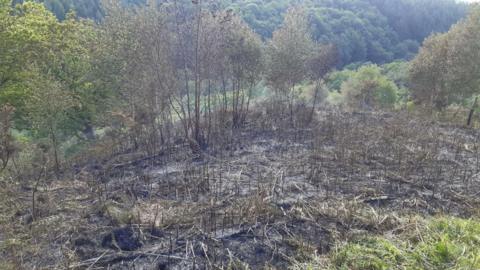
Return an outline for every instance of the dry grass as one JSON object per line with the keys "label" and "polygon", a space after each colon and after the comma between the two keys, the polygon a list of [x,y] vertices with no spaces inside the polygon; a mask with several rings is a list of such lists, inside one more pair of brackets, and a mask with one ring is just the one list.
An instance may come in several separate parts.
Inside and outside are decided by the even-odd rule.
{"label": "dry grass", "polygon": [[[150,157],[128,153],[110,158],[93,169],[88,165],[58,181],[43,181],[36,197],[38,217],[35,221],[28,220],[32,198],[30,190],[17,183],[1,186],[2,195],[0,222],[2,229],[0,236],[2,256],[14,267],[60,269],[71,267],[121,267],[143,267],[157,266],[189,268],[195,265],[212,269],[257,269],[264,267],[283,269],[293,264],[306,268],[311,255],[316,254],[316,265],[329,265],[326,255],[338,244],[365,234],[390,235],[408,231],[415,217],[442,214],[465,217],[477,215],[480,208],[479,193],[480,170],[479,135],[475,130],[434,123],[399,113],[349,113],[333,110],[320,111],[312,127],[289,128],[289,122],[278,119],[267,121],[259,115],[255,120],[205,153],[202,160],[192,159],[188,145],[176,145],[162,155]],[[122,241],[136,243],[134,250],[122,250]],[[108,235],[113,235],[114,244],[105,244]],[[105,154],[98,160],[107,159]]]}

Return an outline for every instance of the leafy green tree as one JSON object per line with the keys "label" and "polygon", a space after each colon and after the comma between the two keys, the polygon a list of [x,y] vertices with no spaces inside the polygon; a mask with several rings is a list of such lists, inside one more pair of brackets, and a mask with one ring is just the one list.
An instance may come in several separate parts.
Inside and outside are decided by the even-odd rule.
{"label": "leafy green tree", "polygon": [[274,32],[272,40],[268,43],[267,52],[268,64],[267,79],[272,86],[276,89],[286,91],[293,90],[294,87],[307,78],[308,71],[307,62],[312,57],[315,44],[310,34],[304,10],[300,9],[290,9],[287,13],[285,17],[284,23],[281,28]]}
{"label": "leafy green tree", "polygon": [[314,92],[312,104],[312,110],[311,110],[309,122],[312,121],[318,99],[322,97],[319,96],[325,91],[324,84],[324,79],[327,74],[337,65],[338,61],[338,51],[334,45],[330,44],[330,45],[319,46],[315,46],[313,54],[307,63],[308,65],[308,77],[314,84]]}
{"label": "leafy green tree", "polygon": [[408,88],[408,83],[409,83],[408,79],[409,73],[409,62],[405,61],[398,60],[393,62],[392,62],[381,66],[382,72],[382,74],[386,76],[392,81],[400,88]]}
{"label": "leafy green tree", "polygon": [[430,37],[425,41],[418,55],[411,63],[410,77],[414,99],[415,99],[432,108],[442,109],[450,103],[448,94],[449,90],[447,84],[448,80],[446,75],[448,71],[447,55],[448,53],[448,40],[445,34],[440,35],[438,34]]}
{"label": "leafy green tree", "polygon": [[360,68],[346,81],[342,85],[341,92],[348,106],[352,108],[364,109],[385,108],[393,108],[397,99],[398,88],[395,83],[389,80],[386,76],[382,75],[381,70],[377,65],[367,65]]}
{"label": "leafy green tree", "polygon": [[[63,20],[67,18],[69,12],[74,12],[80,17],[85,18],[89,18],[98,21],[102,18],[104,14],[100,0],[41,0],[40,2],[44,4],[46,8],[52,12],[59,20]],[[14,0],[12,4],[21,4],[27,1],[24,0]]]}
{"label": "leafy green tree", "polygon": [[409,62],[403,61],[395,61],[381,66],[383,76],[384,75],[398,87],[397,100],[397,104],[398,104],[404,107],[411,101],[411,97],[409,79],[409,69],[410,67]]}
{"label": "leafy green tree", "polygon": [[40,78],[36,77],[35,81],[31,81],[35,90],[28,99],[26,106],[28,113],[28,117],[36,136],[42,138],[44,137],[49,138],[53,153],[55,169],[59,173],[61,164],[59,149],[63,138],[61,137],[69,134],[65,134],[66,129],[65,126],[68,125],[69,118],[68,111],[75,107],[75,99],[65,90],[61,84],[48,78]]}
{"label": "leafy green tree", "polygon": [[33,65],[42,65],[46,64],[45,59],[51,56],[49,45],[51,31],[56,22],[56,18],[41,5],[29,2],[22,5],[17,5],[15,9],[5,4],[2,8],[5,12],[1,18],[2,24],[6,26],[2,32],[2,50],[0,53],[0,102],[10,104],[17,108],[16,114],[21,117],[24,112],[22,108],[25,101],[31,92],[29,88],[24,81],[31,76],[32,72],[29,68]]}
{"label": "leafy green tree", "polygon": [[473,9],[467,18],[454,26],[447,33],[434,35],[428,38],[424,43],[418,55],[411,63],[410,78],[413,95],[417,102],[423,103],[426,106],[440,110],[453,103],[461,103],[467,98],[480,92],[480,56],[478,53],[480,50],[480,8],[478,7]]}
{"label": "leafy green tree", "polygon": [[[0,106],[7,105],[15,107],[15,114],[12,125],[17,129],[28,130],[38,138],[44,136],[49,138],[55,150],[55,160],[59,160],[58,149],[63,139],[73,135],[79,135],[91,124],[96,114],[101,112],[105,98],[101,96],[102,91],[93,88],[90,81],[93,75],[91,71],[91,45],[96,38],[92,23],[82,20],[78,20],[70,16],[61,22],[41,4],[30,2],[18,4],[14,7],[2,2],[2,12],[0,16],[0,24],[5,25],[0,34],[2,36],[0,58]],[[73,99],[72,106],[63,106],[63,111],[51,115],[62,118],[57,120],[59,124],[50,118],[48,122],[49,132],[45,132],[46,123],[40,123],[39,118],[33,117],[32,112],[41,110],[41,106],[49,107],[48,100],[41,99],[50,88],[55,90],[54,95],[49,95],[48,98],[60,101],[64,98]],[[39,108],[32,105],[37,103],[42,104]]]}
{"label": "leafy green tree", "polygon": [[290,116],[293,124],[293,107],[297,95],[296,88],[301,82],[307,79],[308,73],[308,66],[307,64],[312,57],[315,48],[315,44],[309,31],[308,23],[304,10],[297,8],[292,8],[285,15],[284,23],[281,28],[274,32],[272,39],[269,43],[267,49],[267,66],[266,79],[273,89],[277,92],[276,97],[280,102],[287,103],[290,111]]}
{"label": "leafy green tree", "polygon": [[[287,10],[294,6],[303,6],[309,17],[309,22],[313,29],[314,39],[322,43],[336,44],[340,57],[339,65],[344,65],[359,61],[363,62],[370,61],[379,64],[389,62],[394,59],[411,59],[418,50],[420,43],[432,33],[444,32],[466,14],[466,5],[452,0],[339,0],[335,1],[329,0],[261,0],[239,1],[222,0],[204,5],[206,10],[216,11],[224,9],[231,9],[242,18],[254,31],[265,39],[271,38],[274,31],[280,27],[283,21],[283,17]],[[100,0],[44,0],[43,3],[61,20],[65,19],[68,12],[74,11],[78,16],[93,19],[99,22],[104,16],[105,12]],[[163,7],[183,6],[191,17],[195,11],[190,0],[167,1],[163,0],[152,0],[151,5],[159,4]],[[119,3],[126,7],[137,8],[146,4],[147,0],[120,0]],[[14,0],[18,3],[23,1]]]}
{"label": "leafy green tree", "polygon": [[468,17],[452,27],[452,28],[447,34],[450,38],[449,42],[448,57],[448,76],[450,87],[458,93],[458,98],[480,94],[480,10],[480,6],[478,5],[472,9]]}

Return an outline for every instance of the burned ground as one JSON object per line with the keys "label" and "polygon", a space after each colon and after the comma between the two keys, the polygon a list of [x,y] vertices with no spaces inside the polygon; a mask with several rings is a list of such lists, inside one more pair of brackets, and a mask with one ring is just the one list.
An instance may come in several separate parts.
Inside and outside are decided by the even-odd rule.
{"label": "burned ground", "polygon": [[[24,237],[26,242],[38,244],[36,248],[22,253],[24,265],[47,268],[112,269],[224,269],[263,268],[286,269],[292,262],[306,260],[310,253],[327,254],[337,242],[362,234],[380,234],[401,232],[403,222],[416,215],[427,216],[446,214],[463,217],[478,216],[480,187],[479,132],[472,129],[436,123],[405,114],[371,113],[349,113],[326,109],[318,113],[318,120],[312,127],[302,128],[272,123],[267,127],[256,122],[236,131],[226,143],[211,148],[200,157],[191,155],[188,145],[178,144],[153,157],[122,160],[113,159],[95,166],[86,166],[72,175],[70,180],[54,181],[45,185],[40,193],[45,199],[38,203],[46,209],[35,222],[25,221],[21,227],[10,229],[17,234],[28,229],[33,238]],[[10,218],[14,223],[26,219],[28,211],[18,206],[17,215]]]}

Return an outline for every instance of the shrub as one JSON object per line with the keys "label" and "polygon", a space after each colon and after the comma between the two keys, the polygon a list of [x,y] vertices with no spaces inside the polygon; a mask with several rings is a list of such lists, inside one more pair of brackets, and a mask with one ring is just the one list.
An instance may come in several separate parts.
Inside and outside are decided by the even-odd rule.
{"label": "shrub", "polygon": [[397,86],[385,76],[381,74],[381,69],[376,65],[368,65],[360,68],[346,81],[341,85],[341,92],[348,106],[352,108],[364,109],[383,108],[393,108],[397,99],[397,93],[399,90]]}

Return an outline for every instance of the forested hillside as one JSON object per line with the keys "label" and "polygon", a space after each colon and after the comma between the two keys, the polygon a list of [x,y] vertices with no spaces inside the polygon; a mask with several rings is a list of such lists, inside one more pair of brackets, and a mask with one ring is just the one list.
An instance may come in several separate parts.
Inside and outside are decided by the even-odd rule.
{"label": "forested hillside", "polygon": [[[103,11],[101,6],[101,1],[97,0],[41,0],[40,2],[44,4],[46,8],[55,14],[58,19],[63,20],[65,19],[68,12],[74,11],[78,16],[86,18],[90,18],[96,20],[100,20],[103,16]],[[13,0],[13,5],[25,2],[22,0]]]}
{"label": "forested hillside", "polygon": [[[426,37],[433,33],[448,31],[450,26],[466,15],[466,4],[460,4],[453,0],[322,0],[282,0],[278,1],[262,0],[236,1],[224,0],[212,3],[212,8],[222,8],[231,9],[242,17],[254,31],[266,39],[271,37],[273,32],[281,25],[286,10],[293,5],[301,5],[305,7],[311,23],[312,31],[315,40],[322,43],[334,43],[340,51],[340,65],[346,65],[350,63],[369,61],[375,63],[386,63],[396,59],[410,59],[417,51],[419,46]],[[104,13],[99,0],[46,0],[43,4],[60,19],[64,19],[67,13],[74,10],[79,16],[100,20]],[[146,0],[123,0],[124,5],[144,5]],[[165,1],[165,6],[170,2],[176,1]]]}
{"label": "forested hillside", "polygon": [[395,59],[409,59],[417,50],[424,38],[435,32],[443,32],[465,15],[465,5],[458,4],[454,1],[446,0],[435,1],[429,0],[414,1],[410,0],[343,0],[335,1],[331,0],[283,1],[259,1],[241,1],[235,2],[230,6],[238,12],[253,29],[264,37],[269,37],[282,21],[282,14],[292,5],[305,5],[312,24],[312,29],[315,40],[321,42],[334,43],[339,48],[342,64],[369,61],[376,63],[382,63],[389,62]]}
{"label": "forested hillside", "polygon": [[480,130],[480,5],[459,4],[450,0],[310,0],[194,1],[74,0],[22,1],[0,0],[0,269],[365,269],[480,269]]}

